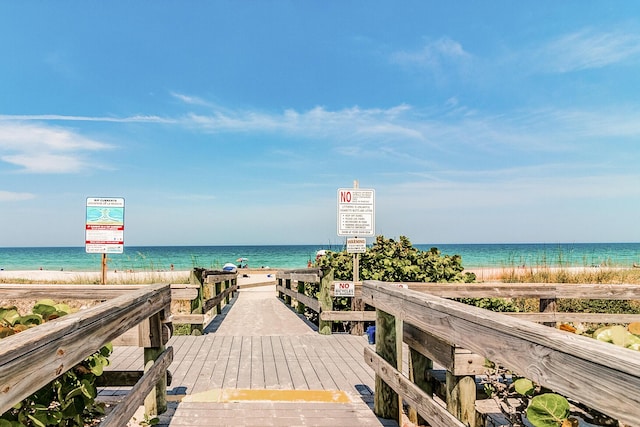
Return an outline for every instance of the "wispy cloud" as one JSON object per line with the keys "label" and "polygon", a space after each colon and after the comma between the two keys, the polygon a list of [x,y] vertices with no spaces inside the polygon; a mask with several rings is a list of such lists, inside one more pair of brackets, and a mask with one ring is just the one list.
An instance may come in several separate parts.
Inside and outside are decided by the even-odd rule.
{"label": "wispy cloud", "polygon": [[393,53],[391,56],[391,61],[404,65],[417,66],[432,69],[439,69],[445,65],[457,62],[457,63],[471,59],[471,55],[465,51],[460,43],[447,37],[443,37],[437,40],[427,41],[421,49],[412,51],[404,50]]}
{"label": "wispy cloud", "polygon": [[109,149],[113,146],[83,136],[71,130],[44,124],[5,122],[0,122],[0,161],[18,166],[22,172],[31,173],[73,173],[81,171],[89,166],[90,160],[86,157],[87,153]]}
{"label": "wispy cloud", "polygon": [[31,199],[35,198],[35,194],[27,193],[13,192],[0,190],[0,202],[5,202],[22,201]]}
{"label": "wispy cloud", "polygon": [[67,121],[74,122],[72,121],[97,122],[126,123],[175,123],[175,119],[164,118],[152,115],[139,115],[127,117],[92,116],[56,115],[58,114],[41,114],[39,115],[0,115],[0,122],[5,121],[10,121],[14,122],[19,121],[59,121],[63,122]]}
{"label": "wispy cloud", "polygon": [[534,52],[533,58],[537,64],[536,68],[552,72],[562,73],[603,67],[613,64],[640,60],[640,34],[621,31],[602,32],[591,29],[585,29],[568,34],[551,41]]}

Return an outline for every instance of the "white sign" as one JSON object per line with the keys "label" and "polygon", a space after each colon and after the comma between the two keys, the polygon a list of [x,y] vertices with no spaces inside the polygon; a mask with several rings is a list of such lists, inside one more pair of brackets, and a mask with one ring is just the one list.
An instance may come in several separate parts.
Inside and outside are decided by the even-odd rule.
{"label": "white sign", "polygon": [[375,190],[355,188],[347,189],[338,189],[337,195],[338,200],[337,234],[340,236],[375,236]]}
{"label": "white sign", "polygon": [[347,282],[333,281],[334,289],[334,297],[355,297],[355,283],[351,281],[352,282]]}
{"label": "white sign", "polygon": [[364,238],[347,238],[347,253],[365,253],[366,251],[366,239]]}
{"label": "white sign", "polygon": [[123,253],[124,245],[124,198],[87,198],[86,209],[85,241],[87,253]]}

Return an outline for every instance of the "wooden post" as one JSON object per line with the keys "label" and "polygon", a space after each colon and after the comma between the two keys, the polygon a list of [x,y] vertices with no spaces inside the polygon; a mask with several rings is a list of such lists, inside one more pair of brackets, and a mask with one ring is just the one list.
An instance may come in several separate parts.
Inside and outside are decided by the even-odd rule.
{"label": "wooden post", "polygon": [[[297,292],[301,294],[305,295],[305,282],[299,281],[298,280]],[[300,314],[304,315],[305,311],[305,304],[299,301],[297,303],[297,313]]]}
{"label": "wooden post", "polygon": [[[225,280],[225,284],[224,289],[225,291],[231,287],[231,280]],[[228,293],[225,299],[225,305],[230,303],[231,293]]]}
{"label": "wooden post", "polygon": [[[555,297],[550,299],[540,299],[539,308],[539,312],[557,312],[557,301]],[[543,322],[542,325],[553,327],[557,327],[556,322]]]}
{"label": "wooden post", "polygon": [[[222,290],[222,282],[216,282],[215,285],[215,294],[213,295],[217,296],[221,294]],[[217,303],[216,310],[215,314],[221,314],[222,312],[222,299],[218,305]]]}
{"label": "wooden post", "polygon": [[[162,338],[163,326],[160,313],[157,313],[141,324],[141,334],[145,333],[146,336],[142,337],[144,344],[144,369],[146,373],[153,365],[155,361],[165,349]],[[167,409],[166,391],[167,383],[167,379],[166,374],[161,376],[153,390],[145,399],[144,403],[146,416],[152,418],[159,414],[164,413]]]}
{"label": "wooden post", "polygon": [[[321,278],[320,287],[318,298],[320,306],[320,310],[319,317],[322,311],[331,311],[333,308],[333,301],[330,292],[334,276],[333,270],[331,269],[326,272]],[[327,321],[319,320],[319,333],[325,335],[331,335],[332,331],[332,321]]]}
{"label": "wooden post", "polygon": [[[190,284],[199,286],[197,295],[195,299],[191,300],[191,314],[204,314],[203,309],[204,302],[203,297],[202,270],[194,267],[190,274]],[[201,335],[203,331],[203,324],[196,325],[191,323],[190,328],[190,333],[193,335]]]}
{"label": "wooden post", "polygon": [[[285,304],[291,306],[291,298],[289,295],[285,294],[284,296],[284,300]],[[291,289],[291,279],[285,279],[285,288],[287,289]]]}
{"label": "wooden post", "polygon": [[[355,297],[355,296],[351,298],[351,311],[364,311],[365,305],[361,297]],[[351,329],[350,333],[353,335],[364,335],[364,322],[351,322]],[[354,287],[359,281],[359,254],[357,253],[353,256],[354,262],[354,274],[353,278],[354,282]]]}
{"label": "wooden post", "polygon": [[104,285],[107,283],[107,254],[103,252],[102,256],[101,267],[101,284]]}
{"label": "wooden post", "polygon": [[[433,394],[433,385],[431,381],[427,379],[428,372],[433,369],[433,361],[410,347],[409,348],[409,379],[431,397]],[[419,425],[424,425],[425,421],[418,414],[414,407],[409,407],[409,418],[412,423]]]}
{"label": "wooden post", "polygon": [[466,425],[470,427],[476,427],[476,419],[477,417],[475,408],[476,392],[475,376],[456,376],[448,370],[446,373],[446,390],[447,410]]}
{"label": "wooden post", "polygon": [[[376,330],[375,334],[376,348],[376,353],[393,366],[398,366],[398,358],[396,346],[396,332],[395,317],[381,310],[376,309]],[[374,412],[379,417],[390,419],[394,419],[401,425],[399,414],[400,408],[398,404],[399,400],[399,395],[376,374],[375,381]]]}
{"label": "wooden post", "polygon": [[[284,286],[283,285],[283,279],[279,278],[277,280],[277,285],[280,287]],[[280,291],[277,292],[278,295],[277,295],[279,299],[284,299],[284,294]]]}

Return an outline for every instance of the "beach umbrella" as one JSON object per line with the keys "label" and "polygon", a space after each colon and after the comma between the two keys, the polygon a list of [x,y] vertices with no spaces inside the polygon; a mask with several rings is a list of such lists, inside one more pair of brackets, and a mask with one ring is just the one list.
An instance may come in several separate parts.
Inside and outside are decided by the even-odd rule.
{"label": "beach umbrella", "polygon": [[237,259],[236,258],[236,262],[244,262],[248,261],[248,258],[242,257]]}

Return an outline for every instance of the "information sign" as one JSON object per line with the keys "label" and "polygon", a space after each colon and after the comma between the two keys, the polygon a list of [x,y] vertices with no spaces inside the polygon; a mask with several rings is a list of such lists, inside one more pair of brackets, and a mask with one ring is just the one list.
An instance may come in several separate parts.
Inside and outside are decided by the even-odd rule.
{"label": "information sign", "polygon": [[366,253],[366,239],[364,238],[348,238],[346,239],[347,247],[347,253]]}
{"label": "information sign", "polygon": [[340,236],[375,236],[375,190],[371,189],[349,188],[351,189],[342,188],[337,191],[338,202],[337,234]]}
{"label": "information sign", "polygon": [[123,253],[124,249],[124,198],[99,198],[89,197],[86,203],[86,218],[85,233],[86,253],[100,253],[104,254],[111,253]]}
{"label": "information sign", "polygon": [[351,281],[349,282],[333,281],[334,289],[334,297],[355,297],[355,283]]}

